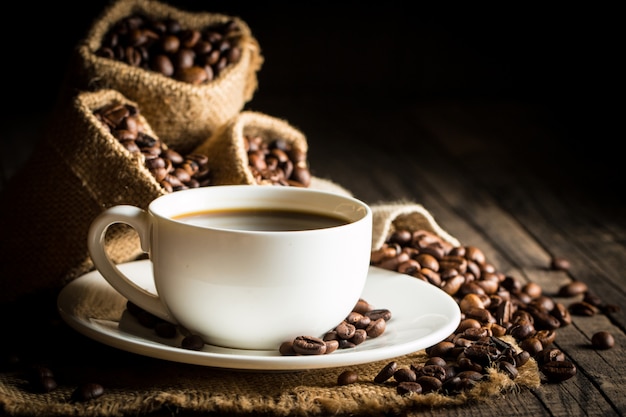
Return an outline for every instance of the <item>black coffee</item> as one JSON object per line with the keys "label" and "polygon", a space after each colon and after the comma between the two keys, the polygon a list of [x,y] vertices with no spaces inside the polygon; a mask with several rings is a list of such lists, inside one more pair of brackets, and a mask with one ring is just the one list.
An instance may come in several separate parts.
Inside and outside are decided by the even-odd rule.
{"label": "black coffee", "polygon": [[195,225],[235,230],[262,231],[291,231],[321,229],[339,226],[349,223],[346,219],[335,216],[302,211],[271,209],[245,209],[214,210],[195,212],[174,216],[174,219]]}

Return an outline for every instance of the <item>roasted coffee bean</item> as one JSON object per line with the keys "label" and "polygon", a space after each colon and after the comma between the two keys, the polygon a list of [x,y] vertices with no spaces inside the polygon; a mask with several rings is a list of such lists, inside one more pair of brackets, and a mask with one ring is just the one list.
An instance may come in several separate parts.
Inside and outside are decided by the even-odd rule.
{"label": "roasted coffee bean", "polygon": [[569,283],[560,287],[558,291],[558,296],[563,297],[574,297],[583,294],[588,291],[588,286],[584,282],[578,281],[573,281]]}
{"label": "roasted coffee bean", "polygon": [[598,309],[592,305],[583,301],[570,304],[569,309],[570,313],[574,315],[581,316],[591,316],[595,315],[598,311]]}
{"label": "roasted coffee bean", "polygon": [[339,338],[344,339],[349,339],[353,337],[356,331],[356,327],[353,325],[348,323],[344,320],[337,326],[336,326],[334,330]]}
{"label": "roasted coffee bean", "polygon": [[326,345],[325,341],[320,338],[312,336],[299,336],[294,339],[293,344],[293,349],[296,353],[304,355],[321,355],[326,353]]}
{"label": "roasted coffee bean", "polygon": [[199,335],[192,334],[184,337],[181,343],[181,346],[183,349],[199,351],[204,347],[204,342]]}
{"label": "roasted coffee bean", "polygon": [[429,376],[419,376],[415,382],[419,384],[422,388],[423,393],[435,392],[441,390],[443,384],[442,381],[435,377]]}
{"label": "roasted coffee bean", "polygon": [[544,374],[549,382],[561,382],[571,378],[576,375],[577,369],[575,365],[571,362],[567,360],[561,361],[551,361],[547,362],[540,367],[540,371]]}
{"label": "roasted coffee bean", "polygon": [[422,387],[419,383],[410,381],[403,381],[398,384],[396,388],[396,392],[400,395],[406,395],[414,393],[419,394],[423,393],[422,392]]}
{"label": "roasted coffee bean", "polygon": [[371,338],[375,338],[381,336],[385,332],[386,328],[386,321],[382,316],[369,324],[365,330],[367,334],[367,336]]}
{"label": "roasted coffee bean", "polygon": [[397,382],[415,382],[417,378],[416,372],[412,369],[410,368],[404,367],[398,369],[394,372],[393,377]]}
{"label": "roasted coffee bean", "polygon": [[348,340],[355,345],[358,345],[366,341],[368,337],[367,331],[364,329],[356,329],[353,336]]}
{"label": "roasted coffee bean", "polygon": [[71,396],[71,400],[75,402],[83,402],[98,398],[104,394],[104,390],[103,386],[97,383],[89,382],[80,384],[73,392]]}
{"label": "roasted coffee bean", "polygon": [[343,386],[343,385],[347,385],[355,383],[358,381],[358,373],[355,371],[351,370],[347,370],[345,371],[344,371],[339,375],[337,380],[337,384]]}
{"label": "roasted coffee bean", "polygon": [[548,348],[550,349],[545,349],[538,353],[535,358],[540,365],[544,364],[551,361],[563,361],[566,359],[564,353],[560,349],[556,348]]}
{"label": "roasted coffee bean", "polygon": [[28,373],[28,379],[31,387],[33,391],[38,392],[46,393],[52,391],[57,388],[57,383],[54,376],[53,372],[47,367],[41,366],[33,366]]}
{"label": "roasted coffee bean", "polygon": [[610,332],[606,331],[600,331],[593,334],[591,341],[593,347],[597,349],[609,349],[613,347],[615,343],[614,337]]}
{"label": "roasted coffee bean", "polygon": [[393,377],[398,368],[397,362],[393,361],[386,364],[378,373],[375,377],[374,380],[375,383],[382,383]]}
{"label": "roasted coffee bean", "polygon": [[510,379],[514,380],[519,374],[519,372],[515,366],[515,365],[510,363],[510,362],[505,361],[501,361],[499,362],[498,363],[498,369],[507,375]]}
{"label": "roasted coffee bean", "polygon": [[338,340],[327,340],[326,342],[325,340],[326,347],[325,354],[329,354],[335,351],[339,348],[339,344],[340,345]]}
{"label": "roasted coffee bean", "polygon": [[352,311],[357,313],[364,314],[369,311],[373,309],[373,308],[370,303],[363,299],[359,299],[356,304],[353,308]]}
{"label": "roasted coffee bean", "polygon": [[571,266],[570,263],[566,258],[556,256],[551,259],[550,264],[550,268],[554,270],[558,270],[565,271],[569,270],[570,266]]}
{"label": "roasted coffee bean", "polygon": [[279,347],[279,353],[284,356],[292,356],[297,354],[293,348],[293,341],[284,341]]}
{"label": "roasted coffee bean", "polygon": [[387,309],[374,309],[366,312],[365,315],[371,319],[371,321],[375,321],[382,318],[384,321],[388,321],[391,319],[392,315],[391,311]]}

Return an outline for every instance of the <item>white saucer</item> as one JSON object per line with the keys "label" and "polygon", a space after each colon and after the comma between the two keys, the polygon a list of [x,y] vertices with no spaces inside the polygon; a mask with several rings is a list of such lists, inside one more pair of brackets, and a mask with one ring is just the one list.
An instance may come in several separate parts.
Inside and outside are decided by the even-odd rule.
{"label": "white saucer", "polygon": [[[377,338],[367,340],[354,348],[342,349],[326,355],[304,356],[281,356],[278,351],[240,350],[207,345],[200,352],[180,348],[181,337],[170,339],[160,338],[153,330],[142,326],[125,310],[126,299],[117,293],[97,271],[90,272],[76,279],[62,289],[57,301],[58,309],[63,319],[75,330],[97,341],[126,351],[160,359],[191,364],[234,369],[277,371],[299,370],[347,366],[388,359],[415,352],[433,345],[444,339],[454,331],[460,322],[460,310],[457,304],[448,294],[428,283],[406,275],[375,267],[370,267],[367,281],[362,297],[376,308],[390,309],[392,316],[384,333]],[[147,259],[119,265],[120,269],[141,286],[153,291],[151,264]]]}

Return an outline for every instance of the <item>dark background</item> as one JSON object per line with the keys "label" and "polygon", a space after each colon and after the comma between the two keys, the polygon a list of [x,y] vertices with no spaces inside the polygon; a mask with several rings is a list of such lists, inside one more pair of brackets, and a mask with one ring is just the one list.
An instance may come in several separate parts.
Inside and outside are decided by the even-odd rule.
{"label": "dark background", "polygon": [[[247,22],[260,44],[265,62],[259,74],[259,87],[248,107],[291,121],[298,127],[303,119],[298,103],[322,95],[331,103],[340,98],[349,106],[389,106],[433,100],[495,100],[514,101],[535,107],[547,125],[561,132],[544,148],[534,143],[509,143],[513,147],[536,147],[536,152],[550,152],[555,162],[598,185],[608,183],[620,175],[621,155],[617,148],[621,139],[622,97],[620,28],[617,11],[599,6],[576,8],[570,4],[563,8],[527,5],[467,6],[425,6],[417,2],[383,2],[331,1],[301,2],[173,1],[166,2],[182,9],[237,15]],[[53,2],[38,4],[19,2],[13,4],[11,13],[5,12],[2,26],[3,52],[2,78],[5,86],[3,99],[1,161],[6,176],[10,176],[26,158],[34,140],[41,118],[54,103],[72,49],[109,2],[98,0],[68,6]],[[276,105],[278,98],[289,105]],[[364,137],[365,142],[379,139]]]}

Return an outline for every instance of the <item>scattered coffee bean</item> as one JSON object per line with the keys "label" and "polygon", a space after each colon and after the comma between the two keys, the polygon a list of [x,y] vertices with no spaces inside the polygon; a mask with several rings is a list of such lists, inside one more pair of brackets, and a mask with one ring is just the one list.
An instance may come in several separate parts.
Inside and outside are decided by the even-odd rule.
{"label": "scattered coffee bean", "polygon": [[71,396],[71,400],[75,402],[83,402],[98,398],[99,397],[104,394],[104,389],[102,385],[95,383],[90,382],[88,383],[84,383],[78,386],[73,392]]}
{"label": "scattered coffee bean", "polygon": [[567,360],[561,361],[550,361],[545,363],[540,367],[540,371],[544,374],[549,382],[561,382],[571,378],[576,375],[577,369],[575,365],[571,362]]}
{"label": "scattered coffee bean", "polygon": [[[471,388],[487,376],[487,371],[492,367],[514,379],[519,373],[518,369],[534,357],[541,366],[541,370],[550,382],[563,381],[575,375],[576,367],[557,349],[550,348],[555,339],[557,328],[571,324],[571,315],[593,315],[604,306],[599,299],[576,302],[567,307],[542,292],[542,288],[534,283],[524,283],[512,276],[504,275],[488,262],[483,252],[478,247],[464,246],[454,247],[432,232],[422,230],[412,231],[400,229],[394,231],[379,249],[372,251],[370,264],[416,277],[440,288],[456,300],[464,316],[454,333],[444,340],[424,350],[430,358],[436,358],[437,363],[445,372],[434,373],[426,365],[412,366],[423,393],[440,390],[450,396]],[[575,281],[562,287],[557,295],[564,298],[590,294],[587,287],[583,282]],[[551,262],[551,269],[569,270],[569,262],[562,258],[554,258]],[[391,363],[385,366],[375,378],[375,382],[384,382],[390,378]],[[499,338],[506,335],[513,337],[520,348],[515,348]],[[398,365],[393,363],[394,371]]]}
{"label": "scattered coffee bean", "polygon": [[54,377],[53,373],[49,368],[42,366],[32,366],[28,374],[28,379],[31,387],[34,392],[39,392],[44,393],[52,391],[57,388],[57,383]]}
{"label": "scattered coffee bean", "polygon": [[587,285],[583,282],[579,281],[573,281],[559,288],[558,295],[562,297],[574,297],[586,293],[588,289]]}
{"label": "scattered coffee bean", "polygon": [[396,392],[400,395],[406,395],[414,393],[419,394],[423,393],[422,392],[422,387],[419,383],[410,381],[403,381],[398,384],[396,388]]}
{"label": "scattered coffee bean", "polygon": [[382,383],[392,378],[398,368],[397,362],[393,361],[386,364],[379,372],[375,377],[374,380],[375,383]]}
{"label": "scattered coffee bean", "polygon": [[600,349],[604,350],[612,348],[614,346],[615,342],[613,335],[607,331],[600,331],[593,334],[591,341],[593,348]]}
{"label": "scattered coffee bean", "polygon": [[358,373],[355,371],[350,370],[346,370],[341,373],[338,377],[337,381],[338,385],[347,385],[355,383],[358,381]]}
{"label": "scattered coffee bean", "polygon": [[566,271],[570,269],[570,263],[566,258],[556,256],[551,259],[550,266],[551,270],[557,270]]}
{"label": "scattered coffee bean", "polygon": [[312,336],[297,336],[293,341],[293,349],[296,353],[304,355],[321,355],[326,353],[326,342],[320,338]]}

